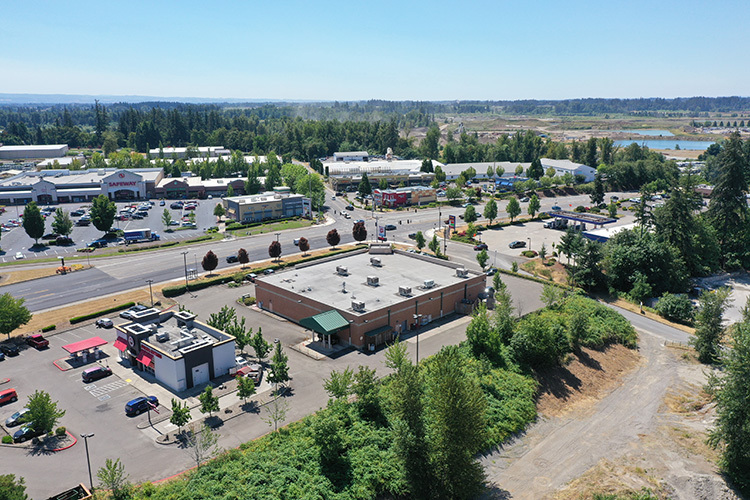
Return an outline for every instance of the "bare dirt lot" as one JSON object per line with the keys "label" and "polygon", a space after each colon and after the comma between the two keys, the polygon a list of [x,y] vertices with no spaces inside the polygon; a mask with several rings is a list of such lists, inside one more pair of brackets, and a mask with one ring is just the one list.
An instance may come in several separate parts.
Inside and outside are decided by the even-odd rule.
{"label": "bare dirt lot", "polygon": [[541,374],[540,419],[523,435],[483,458],[488,481],[494,488],[486,498],[540,499],[549,498],[564,500],[593,498],[594,493],[630,493],[647,488],[662,498],[700,500],[738,498],[716,471],[714,451],[705,445],[705,436],[714,419],[713,409],[702,389],[706,379],[706,367],[695,362],[689,349],[679,350],[665,347],[657,337],[642,332],[638,353],[613,347],[603,351],[585,351],[564,368]]}

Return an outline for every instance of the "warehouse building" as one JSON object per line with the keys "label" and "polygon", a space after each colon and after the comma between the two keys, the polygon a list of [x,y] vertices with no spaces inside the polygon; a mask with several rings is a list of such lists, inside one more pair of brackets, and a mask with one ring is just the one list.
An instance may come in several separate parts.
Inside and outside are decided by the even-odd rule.
{"label": "warehouse building", "polygon": [[114,200],[127,200],[155,198],[157,183],[165,176],[162,168],[124,169],[106,168],[91,170],[75,170],[59,169],[35,171],[26,171],[0,181],[0,204],[25,204],[32,201],[42,204],[81,202],[87,202],[103,194]]}
{"label": "warehouse building", "polygon": [[208,147],[194,147],[190,148],[184,147],[178,147],[156,148],[148,150],[151,158],[178,159],[184,159],[190,156],[194,158],[206,158],[217,157],[225,155],[229,155],[232,152],[222,146],[212,146]]}
{"label": "warehouse building", "polygon": [[247,223],[311,215],[311,204],[310,199],[300,194],[285,192],[265,192],[259,194],[229,197],[222,200],[227,218],[232,219],[238,222]]}
{"label": "warehouse building", "polygon": [[59,144],[55,145],[36,145],[14,146],[0,146],[0,160],[6,160],[31,159],[54,158],[59,158],[63,157],[67,154],[69,147],[65,144]]}
{"label": "warehouse building", "polygon": [[362,251],[298,266],[290,271],[256,278],[256,296],[259,307],[305,326],[315,332],[320,340],[327,344],[337,341],[349,344],[359,349],[372,350],[392,340],[408,330],[413,330],[454,312],[469,314],[486,286],[486,276],[482,273],[464,269],[457,264],[427,256],[394,250],[388,245],[376,245]]}
{"label": "warehouse building", "polygon": [[584,182],[590,182],[594,180],[596,172],[596,169],[582,164],[576,163],[566,159],[550,159],[542,158],[541,161],[545,173],[549,168],[553,168],[555,171],[555,176],[562,176],[569,173],[575,176],[580,175],[585,179]]}
{"label": "warehouse building", "polygon": [[187,311],[162,311],[152,308],[133,314],[133,322],[116,326],[117,338],[114,345],[121,353],[121,359],[129,363],[135,370],[148,373],[153,376],[160,382],[177,392],[208,383],[213,379],[226,375],[235,365],[235,338],[227,333],[195,320],[197,316]]}

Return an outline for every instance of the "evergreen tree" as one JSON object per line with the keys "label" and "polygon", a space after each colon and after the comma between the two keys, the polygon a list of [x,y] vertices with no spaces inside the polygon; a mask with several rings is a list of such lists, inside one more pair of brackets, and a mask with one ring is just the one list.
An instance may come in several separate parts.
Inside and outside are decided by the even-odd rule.
{"label": "evergreen tree", "polygon": [[730,288],[724,288],[702,294],[699,300],[699,307],[695,322],[695,335],[691,341],[698,354],[699,361],[708,364],[719,362],[724,335],[726,330],[723,324],[723,315],[729,305],[728,300],[730,292]]}
{"label": "evergreen tree", "polygon": [[597,139],[592,137],[587,142],[586,149],[586,153],[585,164],[593,168],[597,168]]}
{"label": "evergreen tree", "polygon": [[421,251],[425,246],[426,243],[424,233],[423,235],[422,231],[418,231],[415,236],[415,241],[417,248],[417,249]]}
{"label": "evergreen tree", "polygon": [[45,222],[37,205],[36,202],[32,201],[27,204],[24,209],[22,226],[23,225],[25,231],[29,237],[35,240],[35,245],[38,244],[38,239],[44,235],[45,229]]}
{"label": "evergreen tree", "polygon": [[594,183],[594,187],[592,192],[590,196],[592,204],[597,206],[603,203],[605,194],[603,181],[602,180],[602,174],[598,172],[595,175]]}
{"label": "evergreen tree", "polygon": [[744,264],[747,259],[748,215],[747,201],[745,197],[747,190],[746,174],[749,168],[747,158],[743,151],[742,141],[738,132],[733,132],[725,143],[717,159],[720,171],[718,180],[713,191],[707,215],[716,231],[721,255],[721,263],[726,268],[733,268]]}
{"label": "evergreen tree", "polygon": [[64,212],[61,208],[57,208],[55,212],[55,216],[52,224],[52,228],[55,233],[63,236],[67,236],[71,233],[73,228],[73,224],[69,216],[68,212]]}
{"label": "evergreen tree", "polygon": [[368,177],[366,173],[363,172],[361,182],[359,183],[358,190],[359,194],[363,197],[372,193],[372,188]]}
{"label": "evergreen tree", "polygon": [[271,360],[270,372],[267,379],[273,384],[282,384],[290,380],[288,362],[288,357],[282,350],[281,343],[277,341],[274,353]]}

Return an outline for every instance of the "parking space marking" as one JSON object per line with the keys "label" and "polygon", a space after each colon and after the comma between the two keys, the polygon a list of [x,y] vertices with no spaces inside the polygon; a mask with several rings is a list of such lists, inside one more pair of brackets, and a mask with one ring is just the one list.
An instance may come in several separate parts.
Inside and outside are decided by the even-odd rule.
{"label": "parking space marking", "polygon": [[97,400],[101,401],[105,401],[111,398],[109,394],[106,394],[97,398],[99,399]]}
{"label": "parking space marking", "polygon": [[91,386],[87,386],[86,389],[93,396],[98,398],[108,393],[129,385],[123,380],[119,380],[104,385],[99,387],[95,385]]}

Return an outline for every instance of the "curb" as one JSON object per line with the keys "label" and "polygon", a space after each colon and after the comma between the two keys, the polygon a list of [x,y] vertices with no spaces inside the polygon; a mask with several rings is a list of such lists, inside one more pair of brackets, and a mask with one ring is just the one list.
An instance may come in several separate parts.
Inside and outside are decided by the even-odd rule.
{"label": "curb", "polygon": [[51,450],[52,452],[56,452],[65,450],[70,448],[76,444],[77,442],[77,438],[70,433],[70,432],[66,430],[66,434],[68,434],[72,439],[73,437],[73,443],[69,445],[65,446],[61,448]]}
{"label": "curb", "polygon": [[0,385],[7,383],[9,383],[11,379],[9,378],[1,380],[0,381]]}
{"label": "curb", "polygon": [[53,364],[59,369],[64,372],[72,369],[72,367],[70,368],[64,368],[57,364],[59,363],[56,362],[61,361],[66,358],[60,358],[60,359],[53,361]]}

